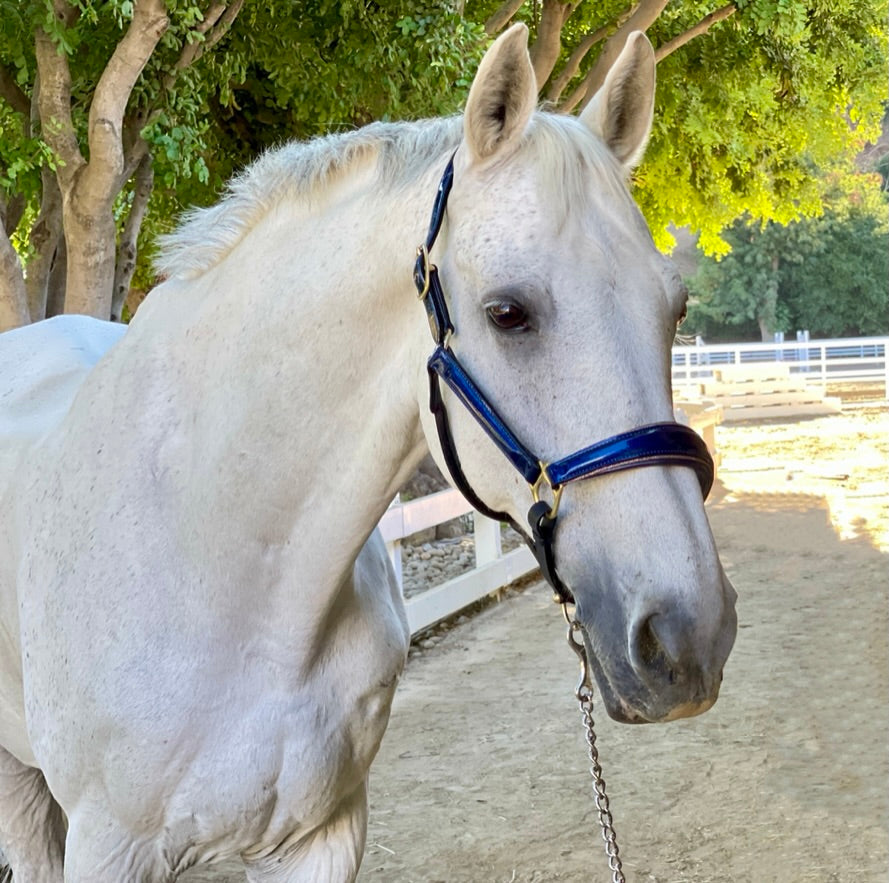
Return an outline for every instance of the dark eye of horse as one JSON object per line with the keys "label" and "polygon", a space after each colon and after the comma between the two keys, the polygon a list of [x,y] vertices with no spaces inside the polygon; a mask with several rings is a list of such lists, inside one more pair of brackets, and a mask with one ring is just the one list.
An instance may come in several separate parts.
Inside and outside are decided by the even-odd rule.
{"label": "dark eye of horse", "polygon": [[530,327],[526,310],[517,303],[510,301],[499,301],[486,306],[486,311],[490,321],[497,328],[502,331],[515,333],[527,331]]}

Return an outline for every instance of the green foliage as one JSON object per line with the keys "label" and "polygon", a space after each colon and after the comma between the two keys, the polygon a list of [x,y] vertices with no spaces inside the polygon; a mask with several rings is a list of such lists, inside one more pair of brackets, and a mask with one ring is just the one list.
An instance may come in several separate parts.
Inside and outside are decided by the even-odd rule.
{"label": "green foliage", "polygon": [[[639,177],[641,202],[654,231],[663,231],[669,223],[701,231],[700,244],[705,253],[725,254],[729,242],[720,232],[742,214],[757,222],[772,221],[783,225],[795,219],[820,213],[824,196],[820,176],[812,172],[857,152],[867,138],[876,138],[885,91],[886,49],[886,4],[840,0],[830,5],[792,0],[751,0],[738,4],[739,12],[663,60],[658,66],[659,88],[652,141]],[[670,5],[673,12],[661,16],[650,31],[656,46],[687,28],[705,11],[700,3]],[[660,244],[669,245],[669,238],[655,232]]]}
{"label": "green foliage", "polygon": [[[143,247],[170,225],[182,206],[213,202],[225,180],[264,149],[290,138],[355,127],[375,119],[414,117],[452,113],[462,107],[476,66],[488,41],[482,24],[502,0],[367,2],[363,0],[245,3],[231,31],[184,71],[175,69],[184,47],[205,42],[196,28],[210,4],[193,0],[166,0],[171,24],[145,69],[130,102],[130,116],[139,110],[147,123],[141,132],[154,156],[155,190],[142,238]],[[696,229],[705,252],[725,254],[735,234],[721,235],[741,215],[759,225],[815,216],[824,208],[824,189],[819,171],[875,135],[885,93],[887,1],[873,0],[737,0],[738,12],[661,60],[655,125],[646,159],[636,176],[636,194],[660,245],[669,247],[668,224]],[[80,15],[69,29],[54,15],[52,0],[0,0],[0,63],[30,99],[35,73],[34,34],[42,26],[69,58],[73,77],[72,115],[85,155],[88,112],[97,81],[134,14],[133,0],[75,0]],[[25,194],[30,204],[23,223],[33,216],[40,196],[40,164],[54,161],[37,131],[27,133],[27,121],[0,98],[0,189]],[[563,53],[555,75],[585,35],[616,22],[631,4],[627,0],[584,0],[569,19],[562,32]],[[648,31],[656,48],[682,34],[719,6],[708,0],[668,4]],[[515,17],[528,23],[534,39],[541,4],[528,0]],[[589,54],[566,94],[595,62],[598,47]],[[117,203],[125,208],[131,196],[125,190]]]}
{"label": "green foliage", "polygon": [[[413,117],[456,112],[464,103],[474,70],[487,42],[482,27],[463,17],[451,3],[409,3],[404,0],[379,5],[358,1],[309,0],[296,6],[289,0],[245,4],[228,35],[182,71],[175,67],[185,45],[205,42],[197,27],[208,4],[187,0],[166,0],[170,25],[144,71],[129,102],[128,115],[148,120],[141,131],[154,159],[155,187],[149,214],[142,228],[138,283],[151,284],[145,256],[156,233],[168,229],[183,206],[213,202],[226,180],[261,151],[285,140],[358,126],[375,119]],[[100,76],[133,16],[133,0],[76,0],[77,20],[68,28],[53,13],[52,0],[0,0],[0,63],[30,98],[36,71],[34,42],[37,29],[42,27],[68,57],[72,75],[72,116],[83,154],[88,157],[86,129],[92,97]],[[56,161],[37,131],[27,134],[27,120],[0,98],[0,186],[6,194],[25,193],[30,205],[22,225],[35,215],[40,196],[40,167]],[[116,213],[122,226],[132,195],[126,188],[118,199]]]}
{"label": "green foliage", "polygon": [[816,337],[835,337],[889,333],[889,225],[887,221],[888,202],[875,175],[831,178],[827,194],[828,204],[823,216],[806,218],[783,225],[771,221],[761,226],[748,220],[736,223],[725,235],[733,250],[721,260],[705,259],[689,285],[693,300],[684,329],[711,339],[759,337],[759,331],[807,329]]}

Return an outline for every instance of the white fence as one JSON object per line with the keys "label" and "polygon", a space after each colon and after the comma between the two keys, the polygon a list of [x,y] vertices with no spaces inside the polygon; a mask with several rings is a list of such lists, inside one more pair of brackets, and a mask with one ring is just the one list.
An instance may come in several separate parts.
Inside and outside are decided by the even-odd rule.
{"label": "white fence", "polygon": [[889,362],[886,355],[889,337],[799,341],[780,343],[717,344],[698,346],[678,346],[673,349],[673,386],[677,391],[713,377],[713,370],[722,366],[769,362],[779,362],[790,366],[791,373],[805,373],[810,381],[819,381],[825,388],[831,383],[881,383],[886,397],[889,400]]}
{"label": "white fence", "polygon": [[501,550],[500,524],[475,512],[457,490],[448,490],[405,503],[397,501],[387,510],[379,526],[387,545],[400,583],[402,579],[400,546],[402,538],[468,513],[473,513],[476,567],[457,577],[407,600],[406,605],[411,634],[415,634],[529,573],[538,566],[529,548],[522,546],[506,554]]}

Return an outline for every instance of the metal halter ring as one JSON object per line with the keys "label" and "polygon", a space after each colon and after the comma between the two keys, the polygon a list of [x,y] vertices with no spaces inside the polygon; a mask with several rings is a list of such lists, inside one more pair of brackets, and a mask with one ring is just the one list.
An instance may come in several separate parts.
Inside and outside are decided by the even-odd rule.
{"label": "metal halter ring", "polygon": [[530,487],[533,499],[535,503],[540,502],[541,499],[540,492],[544,482],[549,489],[552,498],[552,501],[547,518],[551,520],[555,519],[558,513],[563,489],[564,485],[554,486],[547,472],[547,464],[539,460],[540,472],[536,480]]}
{"label": "metal halter ring", "polygon": [[431,266],[429,260],[429,253],[425,243],[418,246],[416,256],[418,258],[422,257],[423,275],[423,285],[422,289],[418,289],[418,299],[423,301],[429,292],[431,283]]}

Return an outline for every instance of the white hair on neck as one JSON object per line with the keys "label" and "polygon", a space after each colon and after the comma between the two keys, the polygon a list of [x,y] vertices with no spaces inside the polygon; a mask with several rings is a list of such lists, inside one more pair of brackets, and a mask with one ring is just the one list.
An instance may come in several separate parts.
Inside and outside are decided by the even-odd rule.
{"label": "white hair on neck", "polygon": [[[161,251],[155,263],[155,270],[164,277],[195,278],[215,266],[264,215],[285,199],[307,199],[364,159],[376,158],[379,185],[392,189],[411,182],[446,152],[455,150],[463,135],[460,116],[414,122],[375,123],[351,132],[323,136],[304,142],[295,141],[268,151],[230,181],[223,197],[215,206],[187,211],[178,230],[161,238]],[[620,166],[605,146],[576,118],[538,111],[528,127],[521,148],[535,151],[542,171],[541,184],[557,199],[563,199],[566,213],[587,203],[593,175],[599,188],[604,184],[610,194],[630,200]]]}

